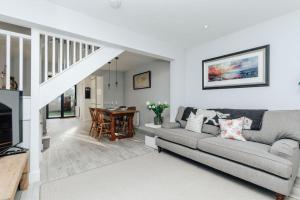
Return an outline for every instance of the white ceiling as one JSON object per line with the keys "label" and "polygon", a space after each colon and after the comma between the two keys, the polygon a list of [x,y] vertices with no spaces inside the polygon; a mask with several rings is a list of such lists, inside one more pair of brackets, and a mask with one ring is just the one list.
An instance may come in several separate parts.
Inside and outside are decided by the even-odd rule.
{"label": "white ceiling", "polygon": [[[48,0],[63,6],[111,23],[161,40],[185,47],[193,46],[199,43],[214,39],[238,30],[287,13],[300,9],[300,0],[146,0],[122,0],[122,5],[120,9],[114,9],[109,6],[109,0]],[[209,27],[207,30],[202,27],[207,24]]]}
{"label": "white ceiling", "polygon": [[[143,67],[149,63],[157,59],[150,57],[142,55],[129,52],[126,51],[120,55],[118,61],[118,70],[121,71],[127,71],[133,69],[137,67]],[[115,60],[113,60],[111,66],[111,70],[115,70]],[[102,70],[107,70],[109,69],[108,65],[105,65],[105,66],[100,69]]]}

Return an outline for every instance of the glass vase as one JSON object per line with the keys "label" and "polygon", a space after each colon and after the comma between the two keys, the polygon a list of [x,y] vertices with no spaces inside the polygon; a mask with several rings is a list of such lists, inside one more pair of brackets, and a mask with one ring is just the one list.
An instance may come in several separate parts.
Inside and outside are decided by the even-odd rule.
{"label": "glass vase", "polygon": [[163,121],[163,117],[160,115],[158,115],[154,117],[154,125],[161,125]]}

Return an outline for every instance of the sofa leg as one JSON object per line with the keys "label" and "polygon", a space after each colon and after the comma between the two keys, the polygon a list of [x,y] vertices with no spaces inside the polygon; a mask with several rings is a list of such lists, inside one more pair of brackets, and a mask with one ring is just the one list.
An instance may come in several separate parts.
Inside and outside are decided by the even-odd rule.
{"label": "sofa leg", "polygon": [[163,149],[162,148],[158,146],[158,153],[162,152]]}
{"label": "sofa leg", "polygon": [[276,194],[276,200],[284,200],[285,198],[285,196],[281,194],[277,193]]}

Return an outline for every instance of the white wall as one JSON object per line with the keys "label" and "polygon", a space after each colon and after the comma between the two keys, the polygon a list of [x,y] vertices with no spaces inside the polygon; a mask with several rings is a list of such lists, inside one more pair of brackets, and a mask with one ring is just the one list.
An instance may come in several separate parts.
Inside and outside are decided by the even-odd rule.
{"label": "white wall", "polygon": [[[152,101],[156,102],[159,101],[163,102],[165,101],[170,102],[170,62],[161,61],[157,60],[149,63],[144,66],[139,66],[132,70],[125,72],[125,106],[136,106],[140,113],[140,126],[148,122],[153,122],[154,115],[152,111],[147,110],[146,105],[146,101]],[[145,89],[133,90],[133,75],[144,72],[146,71],[151,71],[151,88]],[[164,113],[165,120],[168,120],[170,116],[170,112],[168,108]]]}
{"label": "white wall", "polygon": [[[205,107],[249,108],[287,109],[300,109],[300,88],[298,84],[300,77],[300,12],[296,12],[246,29],[229,35],[216,40],[194,48],[188,49],[186,55],[186,74],[185,99],[186,105]],[[246,88],[234,89],[202,90],[202,60],[259,46],[270,44],[270,87]]]}
{"label": "white wall", "polygon": [[[89,113],[88,107],[90,107],[91,100],[89,99],[85,99],[85,87],[90,87],[91,89],[91,78],[90,76],[88,77],[80,82],[81,83],[77,84],[77,107],[79,108],[80,116],[79,115],[80,120],[85,121],[92,119]],[[92,90],[91,93],[93,92]]]}
{"label": "white wall", "polygon": [[116,78],[116,73],[115,71],[111,71],[110,78],[111,79],[110,83],[111,85],[109,89],[108,86],[109,78],[109,74],[108,70],[102,70],[100,69],[93,74],[95,75],[104,77],[103,78],[103,99],[104,107],[112,107],[112,101],[114,107],[117,106],[123,106],[124,104],[124,72],[119,71],[117,77],[118,75],[118,87],[115,86]]}
{"label": "white wall", "polygon": [[[90,107],[103,107],[103,78],[104,77],[100,76],[91,75],[82,81],[78,84],[77,85],[77,106],[79,109],[79,115],[80,120],[85,121],[91,120],[91,116],[89,110]],[[91,98],[86,100],[85,95],[85,89],[86,87],[90,87],[91,91]]]}

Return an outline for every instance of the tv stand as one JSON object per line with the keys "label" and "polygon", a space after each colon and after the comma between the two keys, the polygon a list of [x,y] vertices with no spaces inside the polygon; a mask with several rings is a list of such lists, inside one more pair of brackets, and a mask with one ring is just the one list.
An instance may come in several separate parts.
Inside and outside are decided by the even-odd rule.
{"label": "tv stand", "polygon": [[29,182],[29,152],[25,153],[13,155],[2,157],[0,159],[0,199],[10,200],[14,200],[15,195],[18,188],[18,186],[20,190],[25,190],[28,188]]}

